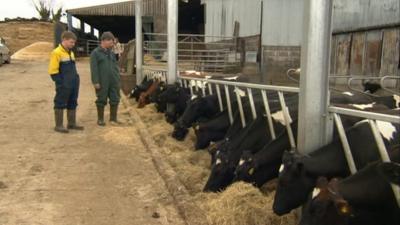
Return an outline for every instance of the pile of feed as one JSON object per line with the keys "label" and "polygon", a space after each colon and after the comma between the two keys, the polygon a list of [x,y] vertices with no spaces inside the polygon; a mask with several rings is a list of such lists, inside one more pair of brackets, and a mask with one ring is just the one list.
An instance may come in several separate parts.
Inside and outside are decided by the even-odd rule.
{"label": "pile of feed", "polygon": [[50,54],[54,47],[54,44],[50,42],[36,42],[26,47],[21,49],[12,55],[12,59],[17,60],[41,61],[48,61],[50,57]]}
{"label": "pile of feed", "polygon": [[259,225],[263,224],[276,225],[295,225],[295,217],[293,213],[283,217],[276,216],[272,211],[273,195],[274,197],[273,188],[267,186],[263,187],[261,191],[257,188],[249,184],[241,182],[234,183],[223,192],[219,193],[203,193],[202,190],[207,180],[210,173],[210,166],[211,158],[206,150],[200,150],[196,151],[194,148],[195,135],[191,129],[185,140],[181,142],[177,141],[171,137],[173,126],[165,121],[164,114],[157,113],[155,107],[152,103],[141,109],[136,109],[136,103],[132,99],[133,108],[147,127],[155,142],[165,156],[165,158],[175,171],[180,181],[186,188],[192,197],[191,201],[196,202],[200,209],[206,215],[205,222],[211,225]]}

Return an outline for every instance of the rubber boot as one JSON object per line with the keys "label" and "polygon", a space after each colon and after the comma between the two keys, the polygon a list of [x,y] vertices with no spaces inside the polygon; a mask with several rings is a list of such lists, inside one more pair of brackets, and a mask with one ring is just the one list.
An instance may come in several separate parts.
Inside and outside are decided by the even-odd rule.
{"label": "rubber boot", "polygon": [[76,123],[76,110],[68,110],[67,113],[68,124],[67,128],[69,129],[78,130],[84,130],[84,127],[82,126],[78,126]]}
{"label": "rubber boot", "polygon": [[117,119],[118,109],[118,105],[110,105],[110,122],[117,125],[121,124]]}
{"label": "rubber boot", "polygon": [[63,133],[68,133],[69,131],[63,125],[64,110],[62,109],[54,109],[55,115],[55,123],[56,125],[54,129],[56,132]]}
{"label": "rubber boot", "polygon": [[97,106],[98,119],[97,124],[100,126],[104,126],[106,125],[104,121],[104,106]]}

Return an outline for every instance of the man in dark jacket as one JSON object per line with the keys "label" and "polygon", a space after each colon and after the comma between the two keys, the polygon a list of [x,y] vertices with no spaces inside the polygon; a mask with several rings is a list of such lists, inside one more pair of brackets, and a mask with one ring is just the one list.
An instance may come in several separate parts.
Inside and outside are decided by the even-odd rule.
{"label": "man in dark jacket", "polygon": [[[75,57],[72,49],[75,45],[77,38],[73,32],[67,31],[62,34],[62,41],[60,45],[52,51],[48,71],[56,86],[56,94],[54,100],[55,121],[56,125],[54,130],[61,133],[68,133],[69,129],[82,130],[85,128],[76,124],[76,110],[78,103],[77,104],[80,82],[75,63]],[[63,124],[64,110],[67,109],[67,114],[68,124],[66,129]]]}
{"label": "man in dark jacket", "polygon": [[114,42],[114,35],[110,32],[104,32],[100,38],[101,41],[100,46],[95,49],[91,54],[90,58],[91,72],[91,76],[92,82],[96,91],[97,98],[96,103],[98,115],[98,119],[97,124],[100,126],[105,126],[104,115],[104,109],[107,104],[108,99],[109,100],[110,108],[110,123],[119,123],[117,119],[118,107],[120,100],[120,76],[118,67],[114,53],[113,54],[112,49]]}

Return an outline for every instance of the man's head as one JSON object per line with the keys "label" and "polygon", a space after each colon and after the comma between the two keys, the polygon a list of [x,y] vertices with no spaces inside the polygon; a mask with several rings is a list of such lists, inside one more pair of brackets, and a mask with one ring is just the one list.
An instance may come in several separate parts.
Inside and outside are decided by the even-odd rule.
{"label": "man's head", "polygon": [[114,44],[115,37],[114,36],[111,32],[104,32],[101,36],[100,38],[101,42],[101,47],[108,49],[112,48]]}
{"label": "man's head", "polygon": [[63,47],[69,50],[71,50],[75,45],[77,38],[77,37],[73,32],[69,31],[66,31],[61,34],[62,42]]}

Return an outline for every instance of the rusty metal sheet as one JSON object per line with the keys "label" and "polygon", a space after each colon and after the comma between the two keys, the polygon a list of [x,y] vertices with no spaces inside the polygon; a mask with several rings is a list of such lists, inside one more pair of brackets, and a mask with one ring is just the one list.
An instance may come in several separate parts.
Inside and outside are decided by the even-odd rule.
{"label": "rusty metal sheet", "polygon": [[369,31],[366,35],[365,57],[363,65],[364,73],[365,75],[378,76],[380,72],[381,59],[382,51],[382,31]]}
{"label": "rusty metal sheet", "polygon": [[350,54],[351,46],[350,48],[351,42],[351,34],[344,34],[342,35],[337,35],[337,39],[336,44],[337,44],[336,49],[336,66],[335,70],[337,75],[348,75],[349,73],[349,62]]}
{"label": "rusty metal sheet", "polygon": [[400,76],[400,70],[399,65],[400,61],[399,56],[400,58],[400,28],[395,28],[397,29],[392,29],[384,30],[383,37],[382,56],[380,74],[382,76],[388,75],[393,76],[397,75]]}
{"label": "rusty metal sheet", "polygon": [[363,73],[363,65],[365,41],[365,36],[366,36],[365,32],[360,32],[358,33],[354,33],[352,37],[350,65],[350,74],[355,75],[362,75]]}
{"label": "rusty metal sheet", "polygon": [[331,47],[330,64],[330,72],[331,74],[335,74],[337,72],[335,71],[336,65],[336,36],[332,36],[331,43]]}

